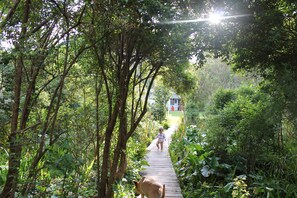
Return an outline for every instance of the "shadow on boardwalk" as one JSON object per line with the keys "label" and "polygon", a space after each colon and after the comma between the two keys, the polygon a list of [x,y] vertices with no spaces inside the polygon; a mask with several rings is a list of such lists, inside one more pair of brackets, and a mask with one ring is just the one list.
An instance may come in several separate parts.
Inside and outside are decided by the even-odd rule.
{"label": "shadow on boardwalk", "polygon": [[181,190],[179,184],[179,183],[174,170],[172,164],[168,150],[168,147],[171,141],[171,136],[174,132],[176,130],[176,126],[174,125],[164,132],[166,136],[166,140],[164,143],[164,147],[163,151],[158,150],[156,146],[156,143],[157,139],[153,140],[153,141],[147,149],[146,159],[147,159],[149,166],[145,166],[145,170],[141,171],[141,175],[144,176],[148,176],[153,178],[157,181],[162,184],[165,184],[166,188],[166,196],[164,197],[173,198],[182,198]]}

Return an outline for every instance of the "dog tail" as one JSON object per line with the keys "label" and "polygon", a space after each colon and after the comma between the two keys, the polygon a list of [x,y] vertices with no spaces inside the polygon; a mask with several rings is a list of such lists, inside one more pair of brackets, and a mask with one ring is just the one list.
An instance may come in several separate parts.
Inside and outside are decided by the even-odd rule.
{"label": "dog tail", "polygon": [[162,198],[165,198],[165,184],[163,184],[163,187]]}

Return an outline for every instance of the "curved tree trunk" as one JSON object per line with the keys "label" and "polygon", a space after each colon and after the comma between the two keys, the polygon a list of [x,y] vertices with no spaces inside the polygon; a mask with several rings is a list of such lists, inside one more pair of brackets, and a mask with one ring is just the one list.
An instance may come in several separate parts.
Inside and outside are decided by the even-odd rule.
{"label": "curved tree trunk", "polygon": [[20,97],[22,78],[22,64],[20,59],[19,59],[16,64],[14,82],[15,80],[14,91],[14,101],[12,109],[11,128],[11,133],[9,139],[9,144],[10,142],[9,149],[10,147],[9,154],[9,168],[8,170],[6,182],[0,197],[6,198],[10,197],[14,197],[14,194],[16,190],[16,186],[18,178],[19,168],[20,164],[21,152],[22,149],[20,139],[21,138],[19,132],[17,131],[18,125],[18,124]]}
{"label": "curved tree trunk", "polygon": [[14,82],[15,82],[13,90],[14,94],[14,102],[12,107],[11,130],[9,140],[9,165],[7,177],[3,190],[0,197],[6,198],[7,197],[13,197],[17,187],[17,183],[19,172],[20,162],[22,149],[21,140],[21,133],[18,129],[19,112],[20,104],[20,100],[22,80],[23,61],[21,52],[24,47],[24,40],[27,32],[27,28],[25,24],[27,23],[29,19],[30,6],[31,0],[26,0],[25,5],[22,21],[23,26],[22,26],[19,39],[17,44],[17,48],[19,51],[20,55],[17,56],[15,67]]}
{"label": "curved tree trunk", "polygon": [[108,176],[110,164],[110,154],[112,135],[113,131],[115,126],[118,113],[118,103],[116,103],[114,108],[114,111],[108,123],[107,130],[106,128],[104,142],[105,142],[104,147],[103,154],[102,158],[103,160],[101,168],[101,178],[100,182],[98,181],[100,184],[100,190],[98,194],[99,197],[105,198],[106,196],[106,190],[108,182]]}

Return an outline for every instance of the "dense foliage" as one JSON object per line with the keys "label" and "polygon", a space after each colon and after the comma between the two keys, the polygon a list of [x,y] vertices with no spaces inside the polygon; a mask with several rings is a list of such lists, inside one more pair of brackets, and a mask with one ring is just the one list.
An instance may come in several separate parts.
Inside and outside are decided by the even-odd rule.
{"label": "dense foliage", "polygon": [[[114,197],[114,184],[122,180],[131,167],[139,170],[144,146],[151,139],[145,136],[157,126],[150,126],[148,130],[141,129],[147,110],[149,94],[153,84],[161,69],[178,65],[177,61],[186,62],[190,55],[187,45],[189,32],[183,31],[174,26],[162,26],[155,23],[156,21],[177,19],[185,15],[185,8],[174,1],[169,3],[165,1],[76,1],[36,0],[14,1],[6,0],[0,2],[0,20],[1,46],[4,42],[9,44],[6,49],[1,49],[0,99],[1,143],[1,197],[26,196],[83,196]],[[138,142],[145,143],[140,146]]]}
{"label": "dense foliage", "polygon": [[[220,57],[230,65],[234,71],[257,76],[258,86],[250,86],[249,82],[245,83],[245,87],[233,90],[242,83],[230,87],[221,79],[222,84],[216,87],[217,92],[213,89],[207,94],[204,84],[198,84],[194,92],[187,98],[186,111],[186,123],[198,125],[198,129],[181,130],[172,147],[171,155],[178,163],[177,168],[186,197],[296,197],[296,185],[297,179],[294,174],[296,170],[296,104],[296,73],[297,56],[296,51],[297,27],[296,2],[291,0],[269,1],[236,1],[208,1],[204,4],[193,4],[194,6],[211,7],[215,10],[220,10],[231,17],[222,21],[218,27],[208,28],[212,33],[204,37],[202,29],[198,30],[201,24],[194,25],[195,30],[195,38],[205,37],[205,43],[214,43],[209,49],[214,52],[215,56]],[[211,77],[204,75],[210,82],[214,82]],[[206,74],[212,74],[209,70]],[[197,98],[201,99],[198,103]]]}
{"label": "dense foliage", "polygon": [[297,193],[296,189],[293,187],[297,185],[297,179],[293,173],[297,171],[295,163],[297,159],[294,153],[295,150],[290,141],[283,142],[280,137],[281,133],[285,139],[290,137],[289,131],[280,126],[281,118],[280,113],[273,103],[270,95],[254,87],[250,88],[244,87],[237,90],[220,90],[212,99],[211,104],[203,119],[198,127],[190,127],[178,131],[171,146],[171,155],[173,160],[176,164],[176,170],[180,178],[185,197],[242,197],[240,196],[234,196],[236,189],[238,190],[237,183],[246,195],[242,196],[246,198],[248,194],[253,197],[295,197]]}
{"label": "dense foliage", "polygon": [[161,122],[165,120],[166,112],[167,112],[166,105],[167,101],[169,100],[170,94],[169,89],[164,86],[157,84],[157,86],[155,86],[153,94],[153,101],[151,105],[151,109],[150,111],[154,119],[155,120]]}
{"label": "dense foliage", "polygon": [[207,106],[209,103],[213,94],[217,91],[221,89],[232,89],[240,87],[242,85],[257,84],[257,79],[253,78],[240,74],[233,73],[230,67],[219,59],[214,59],[208,58],[204,66],[198,70],[194,69],[191,71],[193,76],[195,76],[195,84],[191,87],[191,91],[184,93],[183,97],[186,104],[185,111],[186,123],[189,125],[193,124],[194,125],[198,123],[200,118],[206,110]]}

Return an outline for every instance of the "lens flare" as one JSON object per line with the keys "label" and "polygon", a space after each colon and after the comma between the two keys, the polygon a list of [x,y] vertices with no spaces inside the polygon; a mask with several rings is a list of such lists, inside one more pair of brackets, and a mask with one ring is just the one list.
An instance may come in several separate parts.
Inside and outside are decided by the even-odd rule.
{"label": "lens flare", "polygon": [[234,15],[230,16],[221,16],[218,14],[212,14],[207,18],[202,18],[187,20],[182,20],[166,21],[162,21],[158,23],[161,24],[173,24],[188,23],[205,22],[209,22],[215,24],[217,24],[221,22],[221,21],[226,19],[237,18],[251,16],[251,14]]}

